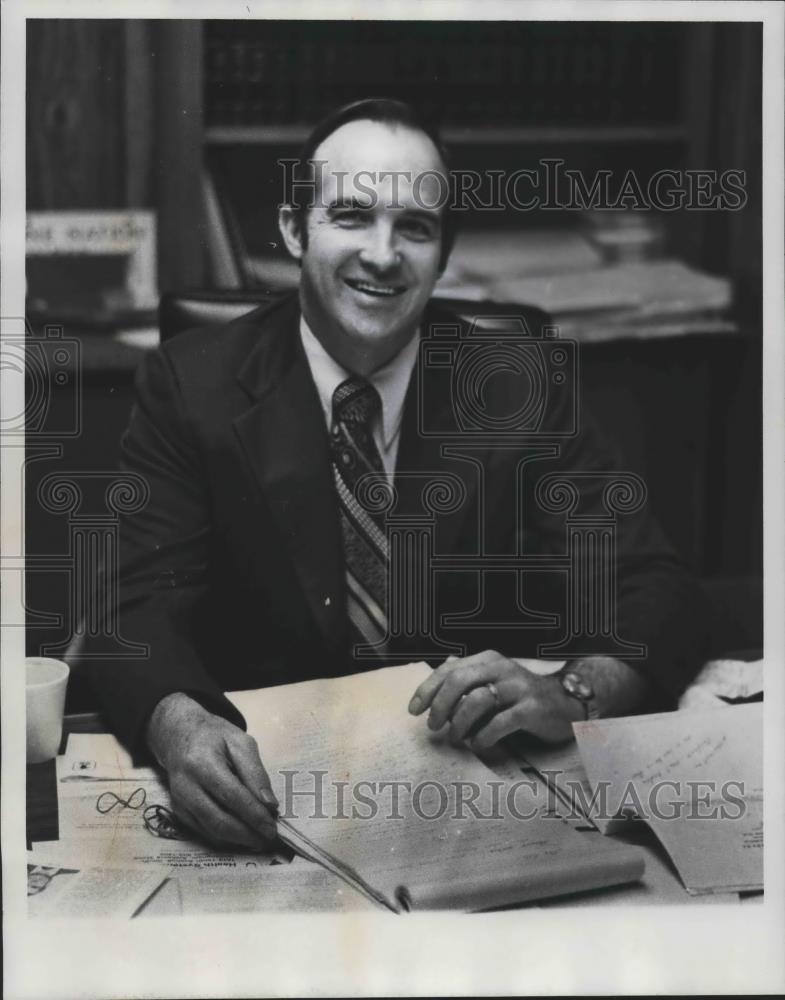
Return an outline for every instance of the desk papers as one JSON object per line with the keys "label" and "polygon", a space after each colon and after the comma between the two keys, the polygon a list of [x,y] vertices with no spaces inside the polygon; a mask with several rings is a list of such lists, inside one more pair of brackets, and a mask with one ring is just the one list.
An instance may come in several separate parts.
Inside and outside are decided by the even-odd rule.
{"label": "desk papers", "polygon": [[204,871],[179,872],[176,877],[182,914],[187,916],[268,912],[302,913],[318,911],[339,913],[377,910],[376,905],[333,874],[317,864],[303,862],[255,869],[251,873]]}
{"label": "desk papers", "polygon": [[[354,675],[227,695],[245,716],[250,734],[255,736],[281,807],[279,834],[296,850],[333,871],[380,904],[391,909],[483,909],[636,880],[644,868],[638,852],[574,830],[557,817],[547,815],[547,804],[535,782],[518,781],[513,800],[516,815],[503,809],[493,812],[492,795],[508,796],[510,785],[485,767],[467,748],[455,748],[406,710],[415,687],[431,672],[427,664],[413,664]],[[457,797],[474,789],[477,815]]]}
{"label": "desk papers", "polygon": [[40,851],[28,852],[27,870],[28,878],[28,911],[31,917],[69,918],[74,917],[100,918],[133,916],[159,887],[165,878],[164,874],[148,870],[113,868],[83,868],[80,862],[74,863]]}
{"label": "desk papers", "polygon": [[574,727],[581,755],[592,788],[606,791],[609,814],[628,812],[642,816],[657,834],[678,869],[689,893],[755,890],[763,887],[762,703],[704,711],[688,711],[575,723]]}
{"label": "desk papers", "polygon": [[[158,771],[152,768],[135,768],[130,757],[113,736],[105,734],[71,734],[64,755],[56,759],[56,769],[60,840],[35,844],[28,856],[28,873],[34,864],[33,882],[45,883],[47,872],[55,872],[44,891],[28,898],[30,915],[124,917],[151,912],[172,914],[183,912],[177,874],[216,874],[225,890],[233,878],[237,911],[243,909],[243,900],[258,900],[262,884],[252,876],[272,865],[287,863],[291,855],[275,849],[265,853],[220,852],[179,832],[175,840],[153,834],[144,820],[144,809],[151,805],[170,806],[169,793]],[[296,905],[297,883],[287,889],[289,904]],[[204,912],[223,912],[219,907],[220,894],[212,896],[212,908]],[[330,902],[328,891],[320,886],[325,909]],[[333,909],[340,907],[341,897],[331,903]],[[187,896],[192,912],[194,892]],[[282,901],[285,894],[279,890],[275,898]]]}
{"label": "desk papers", "polygon": [[223,870],[257,868],[281,860],[280,850],[263,853],[221,853],[179,831],[174,839],[156,835],[144,821],[145,809],[152,804],[170,808],[169,793],[158,771],[152,768],[134,768],[130,757],[113,736],[105,734],[71,734],[64,755],[56,759],[60,841],[80,865],[151,866],[164,869]]}
{"label": "desk papers", "polygon": [[349,676],[229,695],[247,720],[280,801],[279,835],[311,863],[305,868],[285,865],[275,874],[263,870],[278,858],[255,855],[219,855],[200,843],[152,837],[141,816],[148,804],[169,806],[168,792],[155,769],[135,768],[112,737],[72,736],[65,756],[57,761],[62,851],[81,851],[75,860],[99,867],[118,864],[131,870],[144,866],[175,875],[165,887],[171,902],[176,884],[184,912],[198,912],[200,905],[222,913],[235,897],[235,908],[356,909],[360,903],[399,911],[411,909],[486,909],[636,881],[644,871],[640,852],[602,839],[595,831],[580,833],[551,811],[542,784],[524,776],[499,778],[464,747],[456,748],[406,711],[412,692],[431,670],[423,663]]}
{"label": "desk papers", "polygon": [[[197,909],[200,892],[209,890],[216,913],[235,895],[239,909],[261,907],[332,909],[361,898],[390,909],[445,908],[472,909],[490,908],[632,881],[641,875],[641,860],[634,851],[597,837],[595,825],[609,833],[622,815],[639,815],[649,823],[673,859],[690,894],[750,891],[762,886],[762,827],[761,704],[576,723],[577,745],[524,751],[527,767],[490,770],[466,748],[454,748],[405,709],[411,695],[430,668],[415,664],[346,677],[229,695],[246,717],[281,803],[280,837],[313,864],[284,884],[297,865],[266,873],[265,866],[284,859],[265,855],[219,855],[204,845],[151,838],[122,802],[105,817],[96,815],[97,796],[109,789],[126,803],[143,788],[150,801],[168,804],[167,790],[153,769],[136,769],[112,736],[73,736],[57,766],[62,836],[74,862],[84,866],[149,865],[178,873],[190,911]],[[574,788],[581,788],[583,803],[592,803],[604,784],[606,812],[576,823]],[[528,817],[489,812],[489,799],[503,800],[513,784],[515,808]],[[478,789],[471,805],[456,817],[457,787]],[[659,814],[639,808],[656,786]],[[554,794],[546,795],[536,778],[546,778]],[[345,899],[338,896],[336,875],[347,886]],[[452,795],[447,812],[440,809],[443,797]],[[694,815],[678,817],[692,805]]]}

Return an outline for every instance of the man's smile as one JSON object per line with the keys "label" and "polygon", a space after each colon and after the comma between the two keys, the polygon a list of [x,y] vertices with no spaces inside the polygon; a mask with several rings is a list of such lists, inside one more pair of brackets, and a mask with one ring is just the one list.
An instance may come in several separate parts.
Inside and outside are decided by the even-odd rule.
{"label": "man's smile", "polygon": [[344,282],[354,290],[368,296],[379,298],[391,298],[399,295],[406,291],[405,286],[388,283],[373,282],[362,279],[344,278]]}

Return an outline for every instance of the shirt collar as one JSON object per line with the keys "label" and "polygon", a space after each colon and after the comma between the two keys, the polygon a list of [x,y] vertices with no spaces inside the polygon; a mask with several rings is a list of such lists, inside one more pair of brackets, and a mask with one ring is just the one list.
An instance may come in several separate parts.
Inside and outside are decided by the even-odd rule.
{"label": "shirt collar", "polygon": [[[382,435],[385,448],[389,447],[399,430],[402,418],[403,406],[412,371],[416,362],[419,344],[419,329],[393,359],[368,377],[380,395],[382,406]],[[300,324],[300,335],[328,425],[332,417],[332,400],[335,389],[351,375],[321,345],[301,313]]]}

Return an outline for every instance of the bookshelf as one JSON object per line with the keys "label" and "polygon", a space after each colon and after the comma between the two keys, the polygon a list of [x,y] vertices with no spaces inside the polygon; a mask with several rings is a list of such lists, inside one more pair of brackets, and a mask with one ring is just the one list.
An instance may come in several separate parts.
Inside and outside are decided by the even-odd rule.
{"label": "bookshelf", "polygon": [[[760,293],[760,25],[754,23],[470,22],[464,23],[162,19],[99,21],[35,20],[28,25],[28,208],[33,210],[146,208],[158,213],[159,290],[206,286],[209,280],[204,172],[218,161],[230,180],[230,192],[266,242],[276,239],[274,219],[280,184],[274,175],[276,157],[295,155],[310,126],[330,107],[375,92],[417,100],[439,116],[457,168],[508,170],[544,157],[563,156],[570,166],[584,171],[742,168],[749,173],[750,211],[719,214],[696,212],[670,220],[676,233],[672,251],[700,267],[730,275],[752,308]],[[513,214],[493,221],[500,226],[532,223]],[[78,53],[77,60],[60,58],[60,52]]]}
{"label": "bookshelf", "polygon": [[[480,22],[219,22],[201,25],[203,165],[215,191],[228,209],[226,232],[212,235],[212,248],[241,231],[241,245],[252,255],[267,256],[278,239],[275,222],[281,187],[276,158],[294,156],[316,120],[341,103],[374,93],[410,100],[438,120],[457,168],[514,170],[526,161],[556,153],[577,166],[595,170],[609,161],[637,163],[641,168],[652,156],[660,166],[682,159],[688,133],[684,96],[688,35],[674,24],[635,24]],[[221,287],[226,274],[249,273],[247,266],[217,264],[214,250],[206,273]],[[518,227],[525,221],[513,215],[494,224]],[[468,213],[464,228],[483,222],[479,213]],[[216,221],[208,196],[208,220]]]}
{"label": "bookshelf", "polygon": [[669,124],[679,115],[685,35],[680,25],[661,22],[382,21],[212,22],[205,24],[204,43],[205,87],[205,120],[208,126],[312,123],[340,104],[371,94],[384,94],[415,103],[445,126],[512,127],[540,126]]}
{"label": "bookshelf", "polygon": [[[621,142],[668,143],[685,141],[687,131],[682,125],[642,126],[488,126],[474,127],[453,125],[441,129],[442,138],[447,144],[478,145],[505,143],[529,144],[557,143],[562,144],[587,143],[612,144]],[[208,126],[204,134],[205,144],[215,146],[302,143],[309,133],[308,125],[267,125]]]}
{"label": "bookshelf", "polygon": [[[641,177],[658,169],[702,168],[711,162],[712,85],[733,70],[734,60],[721,60],[719,25],[703,23],[605,22],[245,22],[227,21],[189,22],[181,56],[198,48],[201,79],[195,82],[188,120],[201,122],[201,137],[187,160],[211,171],[235,199],[251,251],[276,241],[275,215],[281,189],[275,159],[295,155],[314,122],[340,103],[377,93],[414,101],[439,121],[456,168],[511,171],[545,157],[562,156],[570,167],[592,174],[599,169],[635,170]],[[672,234],[671,252],[701,266],[713,224],[699,213],[676,214],[668,221]],[[500,226],[566,224],[564,213],[544,212],[536,219],[513,213],[493,221]],[[208,283],[210,267],[203,263],[182,286]],[[194,203],[187,218],[204,219],[204,206]],[[471,211],[463,222],[467,229],[482,222]],[[168,138],[182,148],[175,136],[182,118]]]}
{"label": "bookshelf", "polygon": [[[252,149],[296,151],[316,121],[343,103],[376,93],[410,101],[439,123],[444,140],[453,148],[456,167],[516,168],[522,161],[562,150],[577,167],[628,159],[631,145],[673,163],[674,151],[681,161],[690,133],[692,52],[698,47],[691,28],[669,23],[523,22],[236,22],[205,22],[202,33],[204,147],[212,161],[253,154]],[[263,152],[256,158],[257,170],[263,169]]]}

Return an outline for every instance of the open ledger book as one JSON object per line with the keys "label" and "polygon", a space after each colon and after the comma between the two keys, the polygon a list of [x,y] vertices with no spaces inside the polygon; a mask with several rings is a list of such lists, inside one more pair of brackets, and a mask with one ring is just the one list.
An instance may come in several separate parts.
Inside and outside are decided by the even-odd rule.
{"label": "open ledger book", "polygon": [[643,860],[638,851],[604,839],[593,831],[581,833],[551,811],[543,786],[522,777],[518,782],[500,778],[466,749],[451,746],[443,733],[431,733],[423,718],[410,717],[406,707],[416,687],[431,671],[426,664],[418,663],[333,679],[313,681],[227,695],[245,716],[280,802],[279,831],[281,838],[307,859],[317,862],[381,906],[396,911],[427,909],[481,910],[635,881],[643,874]]}

